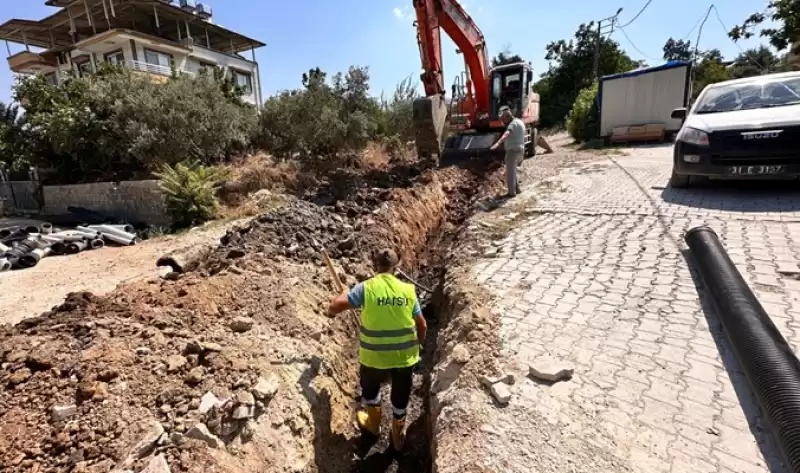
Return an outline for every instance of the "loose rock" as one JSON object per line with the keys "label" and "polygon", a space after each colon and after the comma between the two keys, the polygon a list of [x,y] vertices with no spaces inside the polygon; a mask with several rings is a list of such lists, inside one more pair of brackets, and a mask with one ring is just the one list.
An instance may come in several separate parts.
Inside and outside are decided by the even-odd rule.
{"label": "loose rock", "polygon": [[181,355],[171,355],[166,359],[167,369],[167,373],[175,373],[183,369],[187,361],[185,357]]}
{"label": "loose rock", "polygon": [[497,383],[491,386],[491,391],[492,395],[495,399],[500,405],[507,405],[510,401],[511,397],[511,393],[508,387],[505,383]]}
{"label": "loose rock", "polygon": [[259,400],[271,400],[277,392],[280,386],[280,381],[276,375],[271,373],[267,378],[258,378],[257,382],[251,391],[254,397]]}
{"label": "loose rock", "polygon": [[202,382],[204,373],[202,367],[196,367],[191,369],[189,373],[186,378],[186,383],[192,385],[196,385]]}
{"label": "loose rock", "polygon": [[571,364],[557,360],[549,355],[538,359],[530,365],[529,372],[531,376],[546,381],[553,382],[557,382],[563,379],[570,379],[574,373],[574,368]]}
{"label": "loose rock", "polygon": [[141,472],[142,473],[170,473],[171,471],[163,453],[152,458]]}
{"label": "loose rock", "polygon": [[243,405],[249,406],[253,406],[255,403],[254,395],[249,392],[245,391],[239,391],[236,396],[237,396],[237,402]]}
{"label": "loose rock", "polygon": [[220,352],[222,351],[222,347],[220,344],[211,342],[206,342],[202,344],[202,346],[203,350],[209,352]]}
{"label": "loose rock", "polygon": [[213,408],[220,405],[220,401],[214,394],[210,392],[206,392],[200,400],[200,404],[198,408],[198,412],[202,415],[206,414]]}
{"label": "loose rock", "polygon": [[221,440],[209,431],[205,424],[201,423],[197,423],[184,434],[185,437],[202,441],[212,448],[220,448],[224,445]]}
{"label": "loose rock", "polygon": [[458,363],[463,364],[467,363],[471,359],[471,355],[466,347],[461,344],[457,344],[454,348],[452,352],[452,356],[454,360]]}
{"label": "loose rock", "polygon": [[229,326],[231,330],[237,333],[243,333],[249,331],[253,327],[254,323],[253,319],[246,317],[237,317],[230,322]]}
{"label": "loose rock", "polygon": [[159,422],[153,421],[147,426],[142,437],[131,450],[128,458],[135,459],[142,458],[150,454],[155,448],[157,443],[164,433],[164,428]]}
{"label": "loose rock", "polygon": [[242,404],[237,407],[234,411],[232,415],[233,419],[240,420],[252,418],[254,409],[252,405],[246,405]]}
{"label": "loose rock", "polygon": [[14,385],[20,384],[28,380],[32,375],[31,371],[27,368],[21,368],[13,373],[10,378],[9,382]]}
{"label": "loose rock", "polygon": [[51,419],[55,422],[59,422],[63,421],[77,413],[77,405],[69,405],[67,406],[53,406],[51,410]]}
{"label": "loose rock", "polygon": [[480,381],[483,385],[489,388],[493,385],[499,383],[504,383],[512,386],[515,382],[514,374],[506,374],[504,375],[495,377],[485,376],[481,376]]}

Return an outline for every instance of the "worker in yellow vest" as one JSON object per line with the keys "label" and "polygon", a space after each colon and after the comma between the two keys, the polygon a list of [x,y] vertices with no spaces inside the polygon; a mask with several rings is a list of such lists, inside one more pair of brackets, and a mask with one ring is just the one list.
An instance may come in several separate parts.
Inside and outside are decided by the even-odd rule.
{"label": "worker in yellow vest", "polygon": [[393,414],[391,437],[393,447],[398,451],[402,449],[405,438],[405,418],[412,388],[413,371],[420,358],[420,346],[425,338],[427,327],[416,294],[415,287],[396,278],[393,273],[399,262],[397,254],[391,249],[379,251],[374,262],[378,274],[372,278],[335,297],[331,302],[328,311],[331,316],[352,308],[361,308],[360,347],[360,380],[364,410],[357,413],[357,421],[361,429],[376,436],[380,435],[381,413],[380,386],[387,378],[391,378],[391,399]]}

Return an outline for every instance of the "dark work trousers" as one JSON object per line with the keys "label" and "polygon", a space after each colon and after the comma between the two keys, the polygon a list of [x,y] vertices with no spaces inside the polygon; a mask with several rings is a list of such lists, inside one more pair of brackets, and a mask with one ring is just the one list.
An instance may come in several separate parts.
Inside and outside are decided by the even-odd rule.
{"label": "dark work trousers", "polygon": [[394,417],[400,419],[404,418],[411,394],[413,381],[413,367],[388,369],[379,369],[368,367],[361,365],[360,370],[360,381],[362,393],[362,398],[366,405],[380,405],[380,391],[381,385],[388,377],[391,381],[391,400]]}

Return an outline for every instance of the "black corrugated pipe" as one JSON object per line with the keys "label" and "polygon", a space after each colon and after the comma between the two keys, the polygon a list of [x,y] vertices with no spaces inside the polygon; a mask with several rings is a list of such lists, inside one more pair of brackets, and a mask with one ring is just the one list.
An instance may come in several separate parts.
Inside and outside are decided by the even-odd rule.
{"label": "black corrugated pipe", "polygon": [[0,239],[2,239],[8,236],[12,233],[18,230],[19,228],[18,226],[14,226],[12,227],[8,227],[0,229]]}
{"label": "black corrugated pipe", "polygon": [[25,229],[18,228],[8,233],[4,236],[0,236],[0,242],[9,243],[23,240],[27,238],[29,234]]}
{"label": "black corrugated pipe", "polygon": [[800,472],[800,362],[759,302],[729,257],[714,231],[707,227],[697,227],[688,231],[685,238],[704,284],[713,301],[718,316],[742,370],[773,427],[773,431],[791,471]]}
{"label": "black corrugated pipe", "polygon": [[5,258],[11,263],[13,268],[16,269],[26,268],[26,261],[22,261],[22,257],[31,253],[35,249],[39,247],[38,241],[33,240],[22,240],[15,247],[11,249],[5,254]]}

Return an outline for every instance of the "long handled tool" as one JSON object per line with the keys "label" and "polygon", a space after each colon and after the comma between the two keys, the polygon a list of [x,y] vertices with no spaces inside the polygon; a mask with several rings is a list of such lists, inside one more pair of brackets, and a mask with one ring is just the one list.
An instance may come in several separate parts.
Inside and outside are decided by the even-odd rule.
{"label": "long handled tool", "polygon": [[[341,293],[345,290],[345,286],[341,281],[337,272],[336,271],[325,247],[312,237],[306,236],[307,241],[309,241],[314,248],[321,252],[324,261],[334,282],[338,294]],[[349,310],[347,312],[351,313],[354,318],[358,319],[358,314],[353,311]]]}

